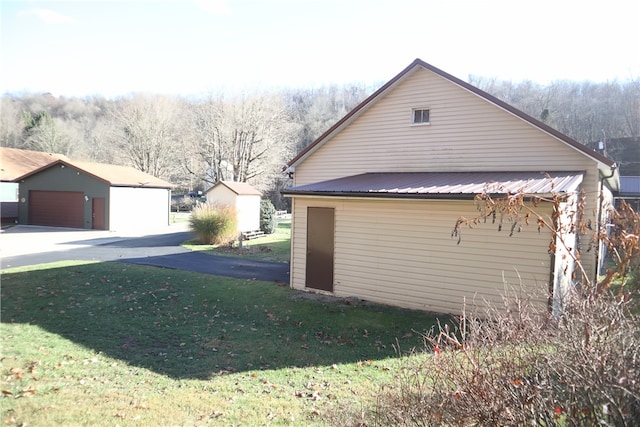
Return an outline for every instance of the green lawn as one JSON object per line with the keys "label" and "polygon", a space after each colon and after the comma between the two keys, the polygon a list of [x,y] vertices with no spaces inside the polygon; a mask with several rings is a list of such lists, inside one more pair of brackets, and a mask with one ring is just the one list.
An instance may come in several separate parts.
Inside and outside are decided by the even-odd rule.
{"label": "green lawn", "polygon": [[173,425],[346,425],[374,402],[380,387],[398,373],[401,358],[397,354],[423,348],[420,332],[432,327],[436,318],[426,313],[373,305],[349,305],[336,301],[310,299],[286,286],[119,263],[66,263],[2,271],[0,336],[2,383],[1,413],[3,425],[118,425],[122,426]]}
{"label": "green lawn", "polygon": [[191,213],[189,212],[171,212],[170,215],[170,222],[171,224],[180,223],[188,223],[191,216]]}
{"label": "green lawn", "polygon": [[252,240],[244,241],[241,249],[238,242],[234,242],[232,247],[224,246],[203,245],[194,240],[187,241],[183,245],[186,249],[197,250],[216,255],[243,257],[275,262],[290,262],[290,244],[291,220],[282,220],[278,222],[275,233],[271,234]]}

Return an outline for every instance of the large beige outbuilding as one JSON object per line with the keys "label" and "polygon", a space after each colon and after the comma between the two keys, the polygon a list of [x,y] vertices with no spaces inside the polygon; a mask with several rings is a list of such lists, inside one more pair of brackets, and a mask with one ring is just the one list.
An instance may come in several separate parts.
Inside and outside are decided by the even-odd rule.
{"label": "large beige outbuilding", "polygon": [[[589,237],[568,233],[562,237],[567,246],[557,243],[555,251],[550,251],[550,234],[526,225],[511,235],[508,225],[501,231],[490,221],[464,231],[461,239],[452,236],[452,228],[459,217],[472,218],[478,214],[474,196],[491,186],[493,194],[523,191],[532,197],[562,194],[564,221],[568,221],[582,191],[585,196],[584,219],[598,225],[620,182],[613,161],[473,86],[417,59],[322,135],[287,164],[286,170],[293,179],[292,186],[282,193],[292,198],[291,288],[358,298],[404,307],[449,313],[459,312],[463,305],[500,304],[507,290],[537,295],[539,302],[556,308],[571,289],[574,266],[566,252],[580,249],[587,274],[594,277],[601,257],[598,246],[588,251]],[[537,205],[537,212],[549,218],[551,204]]]}

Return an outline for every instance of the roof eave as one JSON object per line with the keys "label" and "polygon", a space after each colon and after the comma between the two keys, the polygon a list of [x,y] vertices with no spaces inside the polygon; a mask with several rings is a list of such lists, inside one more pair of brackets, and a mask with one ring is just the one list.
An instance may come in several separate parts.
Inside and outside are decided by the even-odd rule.
{"label": "roof eave", "polygon": [[617,164],[615,164],[608,168],[604,168],[608,173],[608,174],[603,171],[603,168],[599,168],[601,176],[601,178],[611,190],[615,192],[619,192],[621,187],[620,181],[620,177],[619,168]]}
{"label": "roof eave", "polygon": [[238,196],[262,196],[262,193],[257,190],[246,183],[240,183],[248,185],[252,191],[249,191],[249,189],[246,189],[247,191],[240,190],[233,185],[233,182],[225,181],[219,181],[209,189],[208,188],[207,193],[220,185],[223,186]]}
{"label": "roof eave", "polygon": [[29,172],[17,178],[15,178],[13,182],[18,182],[31,176],[59,165],[75,169],[97,180],[106,184],[111,187],[123,187],[146,188],[165,188],[170,189],[175,187],[175,184],[167,183],[168,185],[153,184],[151,183],[147,184],[139,183],[120,183],[114,182],[90,172],[80,166],[64,160],[58,159],[35,170]]}
{"label": "roof eave", "polygon": [[176,187],[176,186],[172,184],[168,185],[150,184],[136,184],[136,185],[124,183],[112,183],[106,182],[108,183],[110,187],[129,188],[143,188],[166,189],[171,189]]}
{"label": "roof eave", "polygon": [[17,182],[39,173],[43,171],[54,167],[59,165],[76,169],[94,178],[107,184],[112,185],[109,181],[104,179],[89,172],[69,162],[59,159],[54,161],[35,170],[29,172],[15,179],[14,182]]}

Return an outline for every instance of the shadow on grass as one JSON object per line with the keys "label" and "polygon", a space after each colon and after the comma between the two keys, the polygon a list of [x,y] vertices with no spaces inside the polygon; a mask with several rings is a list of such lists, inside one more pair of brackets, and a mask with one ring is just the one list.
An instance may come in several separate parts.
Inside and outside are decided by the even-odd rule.
{"label": "shadow on grass", "polygon": [[[434,326],[435,318],[427,313],[373,305],[348,305],[343,302],[300,298],[301,294],[281,284],[231,278],[113,262],[101,263],[3,274],[1,322],[34,325],[97,352],[174,378],[201,379],[232,372],[293,367],[321,366],[387,358],[423,346],[420,333]],[[24,346],[41,345],[37,341]]]}

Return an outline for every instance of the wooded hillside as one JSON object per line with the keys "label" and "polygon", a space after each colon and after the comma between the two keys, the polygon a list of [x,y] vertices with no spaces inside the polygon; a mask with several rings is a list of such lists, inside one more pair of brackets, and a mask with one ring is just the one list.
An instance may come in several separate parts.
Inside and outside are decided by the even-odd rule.
{"label": "wooded hillside", "polygon": [[[220,94],[208,94],[198,99],[191,99],[150,94],[135,94],[115,99],[93,96],[82,98],[54,97],[50,94],[6,94],[0,98],[0,145],[5,146],[65,154],[72,159],[129,165],[177,184],[177,192],[204,190],[219,180],[246,181],[267,194],[278,208],[286,207],[278,192],[287,182],[281,171],[282,166],[298,151],[306,146],[374,91],[377,87],[353,84],[312,89],[296,89],[238,95],[231,97]],[[640,79],[603,83],[558,81],[546,86],[525,82],[516,83],[471,77],[469,82],[594,149],[604,148],[606,155],[619,163],[621,175],[640,175]]]}

